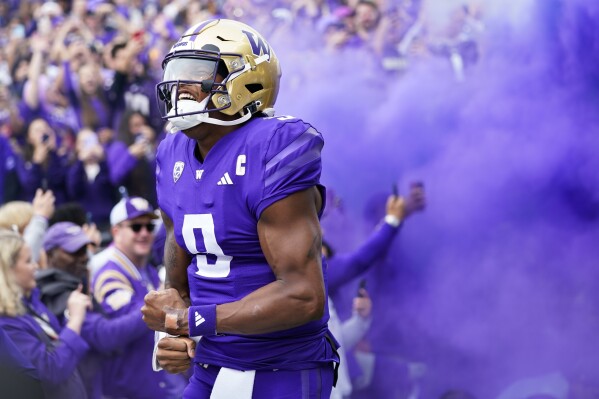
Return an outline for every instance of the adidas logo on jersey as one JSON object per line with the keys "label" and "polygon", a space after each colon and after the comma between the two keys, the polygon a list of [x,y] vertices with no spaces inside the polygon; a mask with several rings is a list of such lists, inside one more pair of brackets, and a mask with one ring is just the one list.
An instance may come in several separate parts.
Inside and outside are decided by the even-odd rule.
{"label": "adidas logo on jersey", "polygon": [[228,172],[226,172],[217,184],[218,185],[232,185],[234,184],[230,177]]}
{"label": "adidas logo on jersey", "polygon": [[200,313],[196,311],[195,314],[195,326],[197,327],[202,324],[206,320],[199,314]]}

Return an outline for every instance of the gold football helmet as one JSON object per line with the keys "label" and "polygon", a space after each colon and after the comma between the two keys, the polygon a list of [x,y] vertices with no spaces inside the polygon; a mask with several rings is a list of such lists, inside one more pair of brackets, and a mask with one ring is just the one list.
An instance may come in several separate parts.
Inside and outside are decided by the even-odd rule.
{"label": "gold football helmet", "polygon": [[[163,118],[171,122],[175,130],[184,130],[203,122],[221,125],[232,125],[244,122],[253,114],[273,107],[277,97],[281,73],[279,63],[274,51],[260,33],[244,23],[226,19],[216,19],[199,23],[188,29],[166,55],[162,65],[164,72],[163,80],[157,86],[158,98]],[[201,103],[183,89],[184,85],[197,85],[207,96]],[[209,117],[207,112],[218,111],[227,115],[240,117],[231,121],[225,121]],[[218,74],[223,80],[217,79]]]}

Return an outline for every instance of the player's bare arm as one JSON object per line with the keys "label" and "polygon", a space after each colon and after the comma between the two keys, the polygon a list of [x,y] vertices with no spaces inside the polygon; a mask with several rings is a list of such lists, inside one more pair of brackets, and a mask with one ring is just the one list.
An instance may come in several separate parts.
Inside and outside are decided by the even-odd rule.
{"label": "player's bare arm", "polygon": [[[276,281],[260,288],[239,301],[218,305],[216,309],[217,322],[216,330],[221,333],[244,334],[260,334],[292,328],[320,318],[324,312],[325,292],[320,254],[321,240],[321,230],[317,215],[322,203],[318,190],[314,187],[291,195],[271,205],[262,214],[257,227],[261,245],[266,258],[276,277]],[[142,312],[149,327],[157,331],[163,331],[179,335],[188,335],[188,310],[174,288],[148,294]],[[164,320],[176,315],[177,327],[164,328],[169,322]]]}
{"label": "player's bare arm", "polygon": [[171,333],[176,334],[174,330],[187,324],[187,312],[183,312],[190,304],[189,289],[187,275],[187,267],[190,262],[190,258],[186,251],[181,248],[175,240],[173,223],[169,217],[163,212],[161,212],[166,231],[166,235],[164,253],[164,259],[166,271],[165,290],[157,291],[150,291],[145,298],[145,304],[142,308],[143,319],[150,329],[157,331],[167,331]]}
{"label": "player's bare arm", "polygon": [[292,328],[323,317],[325,302],[325,290],[322,272],[321,257],[321,230],[317,215],[321,205],[321,197],[316,187],[295,193],[273,204],[263,212],[258,223],[258,232],[262,249],[268,262],[277,280],[257,290],[238,301],[217,306],[217,331],[222,333],[245,334],[259,334]]}
{"label": "player's bare arm", "polygon": [[177,290],[184,301],[189,304],[189,288],[187,274],[187,267],[191,261],[190,255],[183,249],[179,246],[175,239],[174,228],[172,220],[163,212],[161,212],[163,222],[166,230],[166,234],[164,252],[164,262],[166,270],[165,288],[173,288]]}

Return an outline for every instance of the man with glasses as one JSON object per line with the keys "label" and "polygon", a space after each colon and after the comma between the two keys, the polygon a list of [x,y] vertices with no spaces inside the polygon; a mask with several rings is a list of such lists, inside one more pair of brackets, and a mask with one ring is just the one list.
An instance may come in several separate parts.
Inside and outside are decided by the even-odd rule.
{"label": "man with glasses", "polygon": [[[102,306],[103,310],[108,317],[117,317],[133,311],[140,317],[140,303],[148,292],[159,288],[161,283],[156,269],[148,263],[154,239],[154,220],[158,218],[148,201],[140,197],[124,198],[113,207],[110,216],[111,230],[113,241],[107,260],[92,276],[92,285],[94,297]],[[103,368],[104,378],[104,396],[135,398],[163,398],[176,397],[182,388],[183,382],[181,376],[169,376],[164,373],[156,374],[151,370],[152,350],[154,343],[154,333],[148,329],[117,356],[106,361]]]}

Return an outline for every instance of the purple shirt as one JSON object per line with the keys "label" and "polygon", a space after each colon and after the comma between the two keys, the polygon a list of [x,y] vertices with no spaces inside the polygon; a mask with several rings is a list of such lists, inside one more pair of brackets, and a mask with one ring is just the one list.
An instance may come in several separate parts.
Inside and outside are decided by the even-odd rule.
{"label": "purple shirt", "polygon": [[346,254],[338,254],[327,259],[328,266],[329,282],[329,292],[334,301],[337,312],[343,321],[351,317],[353,299],[357,293],[358,282],[356,278],[368,270],[382,260],[387,253],[400,228],[384,223],[377,229],[376,229],[360,247],[354,251]]}
{"label": "purple shirt", "polygon": [[[192,305],[222,304],[239,300],[276,279],[262,251],[257,231],[257,224],[262,212],[270,205],[298,191],[315,186],[320,187],[322,135],[309,124],[291,117],[255,117],[244,125],[220,139],[210,151],[202,164],[194,155],[196,142],[179,133],[167,136],[157,150],[157,191],[160,208],[173,220],[176,242],[194,256],[188,268],[188,279]],[[300,369],[314,367],[337,359],[326,342],[328,313],[320,319],[292,329],[259,335],[245,335],[221,334],[203,337],[198,344],[195,361],[243,370],[270,369]]]}
{"label": "purple shirt", "polygon": [[155,160],[143,157],[139,159],[130,154],[128,147],[123,141],[115,140],[105,148],[107,162],[110,166],[109,170],[110,174],[110,180],[115,187],[122,186],[126,187],[130,196],[139,196],[149,201],[153,207],[157,206],[155,183],[153,176],[153,172],[155,169]]}
{"label": "purple shirt", "polygon": [[[68,97],[70,106],[74,111],[76,117],[78,130],[84,127],[88,127],[96,131],[100,128],[104,127],[108,127],[112,128],[113,122],[113,110],[110,105],[110,103],[107,99],[108,95],[105,91],[101,91],[93,97],[85,96],[78,89],[77,84],[74,80],[75,73],[73,72],[69,61],[63,62],[64,76],[64,90]],[[89,101],[91,106],[94,110],[97,118],[96,124],[92,126],[86,125],[83,120],[83,101]]]}
{"label": "purple shirt", "polygon": [[0,325],[16,345],[37,370],[47,398],[70,397],[86,397],[85,389],[77,370],[77,366],[89,348],[85,340],[69,328],[62,329],[54,316],[39,299],[39,292],[35,289],[30,298],[24,302],[33,312],[41,317],[58,335],[58,339],[52,339],[47,336],[41,326],[30,313],[18,317],[0,316]]}
{"label": "purple shirt", "polygon": [[100,168],[99,172],[92,181],[89,180],[85,170],[85,165],[80,161],[76,161],[68,169],[66,180],[67,191],[69,198],[75,198],[84,206],[85,210],[91,214],[92,221],[102,228],[109,226],[109,216],[113,207],[118,201],[117,190],[110,180],[110,169],[109,165],[105,160],[99,163]]}
{"label": "purple shirt", "polygon": [[16,169],[21,188],[21,195],[23,200],[28,201],[32,201],[38,188],[53,190],[52,191],[56,199],[55,204],[60,205],[68,201],[66,186],[66,174],[68,167],[68,155],[60,156],[54,151],[48,153],[48,163],[47,167],[26,160],[21,157],[17,157]]}
{"label": "purple shirt", "polygon": [[15,196],[17,191],[16,187],[12,187],[13,185],[17,185],[15,179],[10,179],[9,175],[15,173],[16,163],[16,158],[13,152],[8,139],[1,135],[0,136],[0,204],[17,198],[10,198]]}
{"label": "purple shirt", "polygon": [[107,162],[110,166],[109,170],[110,180],[114,186],[118,186],[124,184],[129,174],[139,160],[129,153],[128,146],[123,142],[118,140],[114,140],[105,147],[106,157]]}

